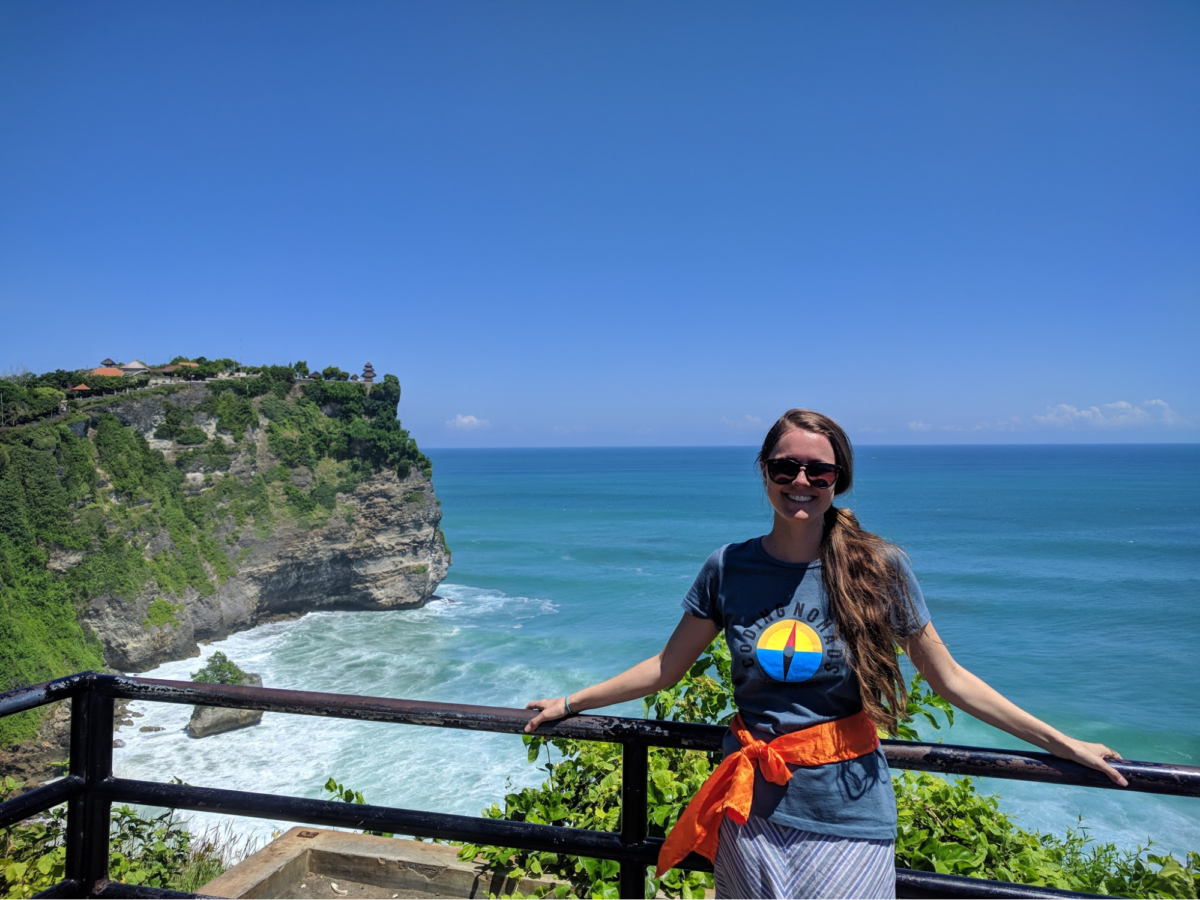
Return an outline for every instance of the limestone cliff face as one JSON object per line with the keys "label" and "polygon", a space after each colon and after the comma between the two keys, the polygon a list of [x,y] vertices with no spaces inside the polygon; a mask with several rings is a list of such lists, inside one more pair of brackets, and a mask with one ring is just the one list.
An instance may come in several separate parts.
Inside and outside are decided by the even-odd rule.
{"label": "limestone cliff face", "polygon": [[339,503],[353,507],[352,518],[333,514],[324,528],[309,530],[283,525],[261,540],[247,528],[230,549],[231,555],[242,556],[237,573],[211,596],[200,596],[190,589],[173,623],[149,628],[142,624],[157,593],[151,589],[131,601],[105,594],[90,601],[80,620],[102,641],[108,666],[126,672],[142,672],[169,660],[198,655],[197,641],[218,639],[280,617],[298,615],[315,610],[380,610],[417,608],[426,602],[446,575],[450,561],[439,534],[440,511],[430,480],[418,472],[403,481],[386,471],[359,485],[351,495],[338,495]]}
{"label": "limestone cliff face", "polygon": [[[141,672],[170,660],[199,655],[198,641],[216,640],[265,622],[318,610],[398,610],[423,606],[446,576],[451,561],[439,528],[441,511],[430,479],[416,469],[403,480],[390,470],[377,473],[347,494],[337,494],[338,510],[318,529],[278,522],[267,537],[257,537],[253,528],[235,529],[231,520],[218,533],[227,556],[236,561],[236,573],[210,595],[202,596],[192,589],[172,601],[180,605],[171,624],[147,626],[149,606],[160,595],[152,586],[132,600],[105,594],[89,600],[80,621],[102,641],[107,665],[123,672]],[[165,419],[162,397],[147,397],[114,404],[109,409],[122,423],[140,431],[154,447],[171,457],[171,442],[155,440],[153,430]],[[231,463],[229,473],[244,479],[275,464],[262,428],[251,428]],[[198,404],[206,395],[203,387],[174,394],[169,400],[177,406]],[[189,490],[197,494],[204,490],[204,473],[188,473]],[[146,547],[147,558],[170,543],[165,531]],[[302,468],[292,472],[292,483],[307,488],[312,473]],[[201,414],[196,418],[199,427],[214,428]]]}

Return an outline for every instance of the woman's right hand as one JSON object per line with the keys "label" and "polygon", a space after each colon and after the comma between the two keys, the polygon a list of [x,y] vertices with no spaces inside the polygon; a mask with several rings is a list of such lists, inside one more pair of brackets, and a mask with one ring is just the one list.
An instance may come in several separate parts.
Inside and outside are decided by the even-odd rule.
{"label": "woman's right hand", "polygon": [[568,715],[565,696],[551,699],[542,699],[528,703],[525,709],[536,709],[541,711],[523,728],[526,733],[531,733],[543,722],[564,718]]}

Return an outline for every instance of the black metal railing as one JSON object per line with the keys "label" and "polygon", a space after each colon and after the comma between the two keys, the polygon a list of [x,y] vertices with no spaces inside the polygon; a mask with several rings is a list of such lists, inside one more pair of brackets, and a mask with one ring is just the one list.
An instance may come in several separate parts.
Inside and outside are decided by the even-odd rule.
{"label": "black metal railing", "polygon": [[[108,881],[110,812],[115,802],[285,820],[306,824],[398,833],[619,861],[621,897],[645,896],[647,867],[654,865],[663,839],[647,837],[647,756],[650,745],[704,751],[720,750],[724,727],[584,714],[539,728],[540,735],[619,743],[623,746],[621,832],[611,833],[403,809],[118,778],[112,772],[114,700],[121,699],[247,709],[437,727],[520,734],[533,713],[523,710],[237,686],[226,686],[107,675],[88,672],[0,694],[0,717],[70,698],[72,704],[70,765],[67,777],[0,804],[0,828],[67,802],[66,878],[41,896],[138,897],[190,896]],[[1007,752],[939,744],[884,741],[888,763],[897,768],[1113,789],[1115,785],[1097,771],[1041,753]],[[1081,897],[1085,894],[902,869],[896,873],[899,897]],[[1128,779],[1130,791],[1200,797],[1200,767],[1117,760],[1113,765]],[[692,853],[680,868],[712,871],[709,861]]]}

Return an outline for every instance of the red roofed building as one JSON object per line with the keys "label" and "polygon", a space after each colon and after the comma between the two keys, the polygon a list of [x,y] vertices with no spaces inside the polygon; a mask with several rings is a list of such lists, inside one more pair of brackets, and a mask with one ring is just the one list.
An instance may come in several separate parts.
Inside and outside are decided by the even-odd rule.
{"label": "red roofed building", "polygon": [[74,391],[87,391],[91,389],[85,384],[81,384],[68,389]]}
{"label": "red roofed building", "polygon": [[115,377],[121,377],[125,374],[121,369],[108,367],[101,367],[91,371],[89,374],[94,376]]}

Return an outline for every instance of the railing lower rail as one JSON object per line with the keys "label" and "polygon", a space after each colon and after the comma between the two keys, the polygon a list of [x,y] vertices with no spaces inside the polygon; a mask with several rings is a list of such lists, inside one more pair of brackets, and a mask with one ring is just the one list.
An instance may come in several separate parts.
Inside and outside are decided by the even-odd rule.
{"label": "railing lower rail", "polygon": [[[647,752],[651,745],[719,752],[725,728],[607,716],[579,716],[539,728],[542,735],[622,744],[622,831],[611,833],[403,809],[116,778],[111,770],[114,699],[206,705],[436,727],[520,734],[533,714],[522,710],[238,686],[227,686],[83,673],[0,695],[0,717],[68,698],[72,703],[70,771],[66,778],[0,804],[0,828],[67,802],[66,878],[43,895],[103,897],[188,896],[108,881],[108,831],[112,803],[121,802],[284,820],[307,824],[408,834],[619,861],[621,897],[641,897],[646,891],[646,867],[654,864],[663,839],[647,837]],[[885,740],[883,749],[892,767],[1119,790],[1105,775],[1047,754]],[[903,869],[897,871],[897,894],[902,897],[1083,897],[1091,895]],[[1114,765],[1130,783],[1122,790],[1200,797],[1200,767],[1117,760]],[[680,867],[711,872],[709,861],[693,853]]]}

